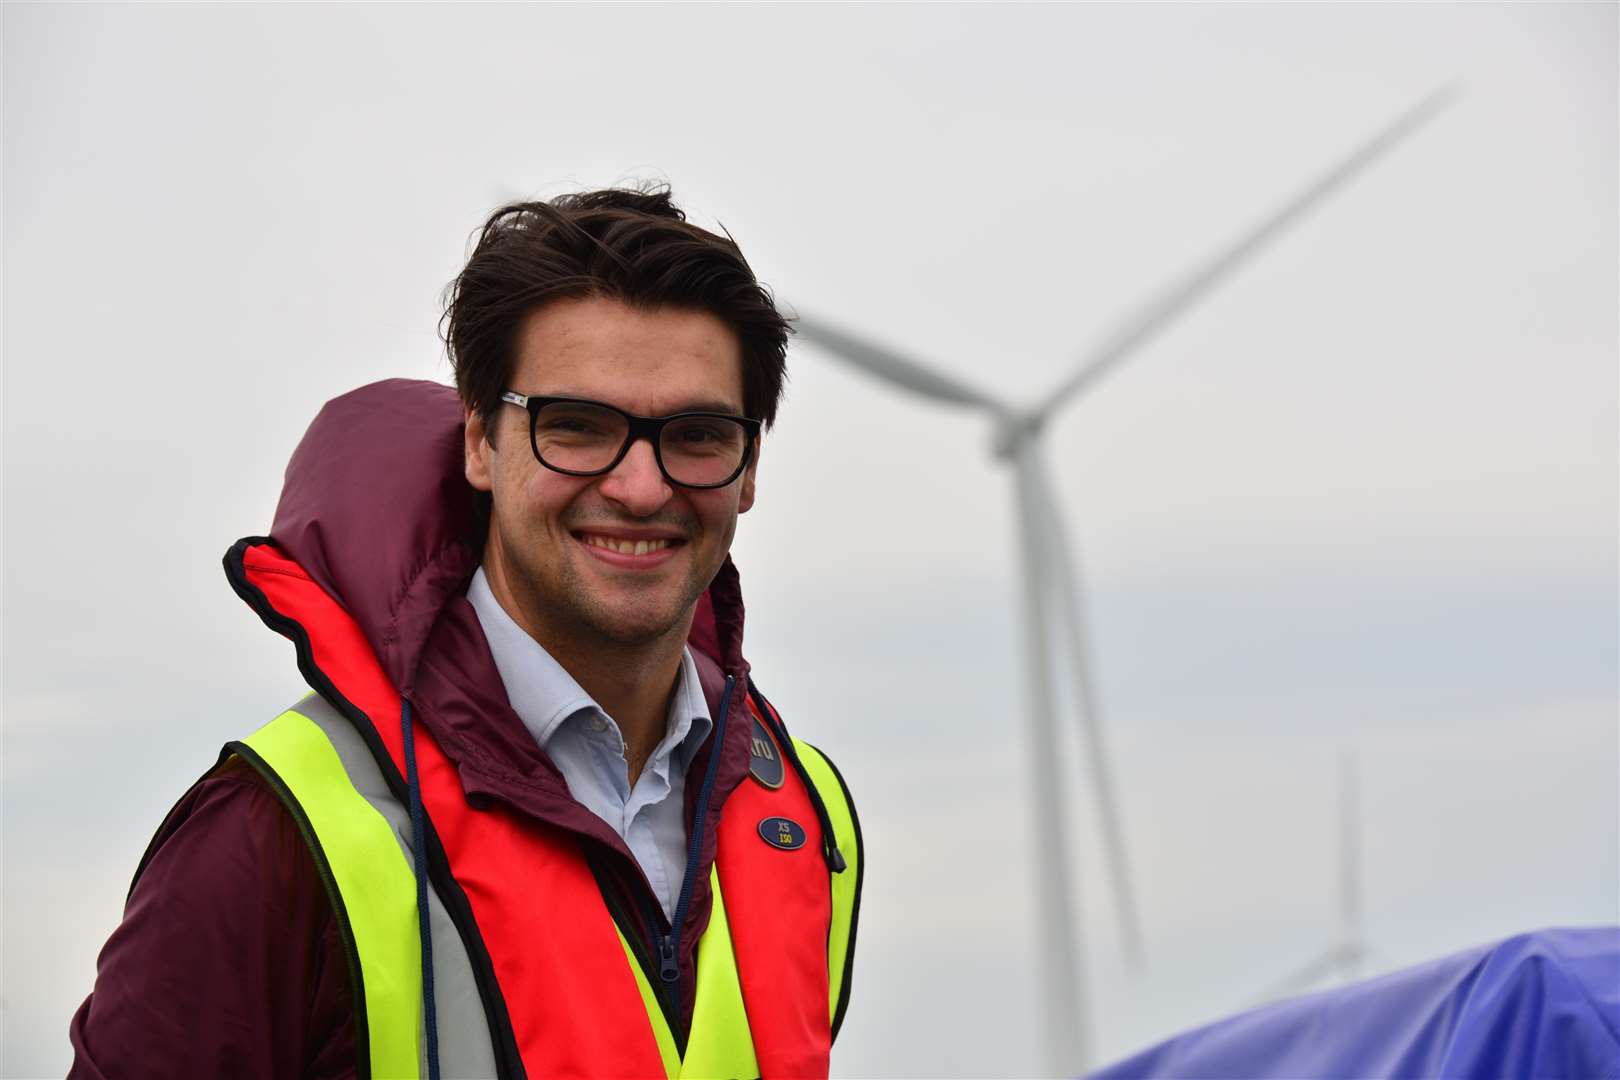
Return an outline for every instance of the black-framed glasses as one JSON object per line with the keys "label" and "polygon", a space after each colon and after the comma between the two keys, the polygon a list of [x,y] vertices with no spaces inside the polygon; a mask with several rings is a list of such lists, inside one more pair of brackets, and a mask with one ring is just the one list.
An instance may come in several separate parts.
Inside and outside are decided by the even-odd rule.
{"label": "black-framed glasses", "polygon": [[548,469],[571,476],[602,476],[616,467],[637,439],[648,438],[663,476],[677,486],[704,489],[724,487],[736,480],[750,462],[762,421],[719,412],[686,412],[658,417],[639,416],[605,403],[576,398],[527,396],[511,391],[501,394],[501,400],[529,411],[531,448],[537,460]]}

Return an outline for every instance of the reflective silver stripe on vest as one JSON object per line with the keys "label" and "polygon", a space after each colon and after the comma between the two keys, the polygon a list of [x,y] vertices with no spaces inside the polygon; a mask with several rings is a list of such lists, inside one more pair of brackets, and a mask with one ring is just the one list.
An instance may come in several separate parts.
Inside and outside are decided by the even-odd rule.
{"label": "reflective silver stripe on vest", "polygon": [[[495,1077],[496,1065],[486,1017],[467,951],[444,906],[431,885],[428,893],[433,952],[433,970],[441,1071],[445,1078]],[[371,752],[354,726],[319,694],[312,693],[291,708],[314,723],[330,741],[356,791],[387,820],[408,861],[414,865],[409,809],[392,795]],[[418,1058],[426,1075],[425,1031]]]}

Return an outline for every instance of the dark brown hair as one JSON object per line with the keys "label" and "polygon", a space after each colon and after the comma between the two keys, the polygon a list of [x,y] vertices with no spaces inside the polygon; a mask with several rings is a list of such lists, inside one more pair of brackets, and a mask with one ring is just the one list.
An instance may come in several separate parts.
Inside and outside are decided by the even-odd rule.
{"label": "dark brown hair", "polygon": [[776,308],[770,292],[758,282],[735,242],[688,223],[665,186],[640,190],[610,189],[564,195],[545,202],[517,202],[499,208],[485,221],[467,265],[446,290],[442,329],[462,401],[490,424],[503,392],[510,388],[519,330],[526,315],[557,298],[609,297],[639,308],[676,307],[708,311],[729,326],[741,345],[745,413],[769,425],[774,421],[785,375],[785,352],[790,326]]}

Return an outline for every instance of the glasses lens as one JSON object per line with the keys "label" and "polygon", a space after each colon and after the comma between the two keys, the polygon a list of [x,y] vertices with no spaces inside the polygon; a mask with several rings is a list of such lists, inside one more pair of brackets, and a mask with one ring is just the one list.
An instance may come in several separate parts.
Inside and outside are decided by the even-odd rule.
{"label": "glasses lens", "polygon": [[669,477],[678,483],[696,486],[720,484],[732,478],[741,465],[748,446],[746,428],[735,420],[723,417],[694,415],[674,418],[664,426],[660,444],[660,452]]}
{"label": "glasses lens", "polygon": [[553,468],[574,472],[590,472],[607,468],[624,444],[628,430],[627,419],[611,410],[587,403],[553,402],[542,407],[535,418],[534,429],[535,448],[542,462]]}

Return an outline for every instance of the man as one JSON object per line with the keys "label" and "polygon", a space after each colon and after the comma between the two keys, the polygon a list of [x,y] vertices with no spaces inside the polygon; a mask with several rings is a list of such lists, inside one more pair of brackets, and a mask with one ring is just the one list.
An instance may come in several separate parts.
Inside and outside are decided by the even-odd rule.
{"label": "man", "polygon": [[838,774],[817,750],[789,738],[742,659],[739,577],[727,556],[738,516],[754,504],[762,430],[775,419],[788,327],[733,242],[689,225],[667,195],[613,190],[508,206],[493,214],[449,296],[445,322],[458,390],[397,380],[363,388],[327,404],[293,455],[270,536],[243,539],[225,557],[231,585],[270,628],[291,639],[312,694],[225,753],[169,814],[140,864],[123,921],[102,952],[95,989],[71,1022],[76,1076],[821,1076],[847,1002],[862,862],[854,808]]}

